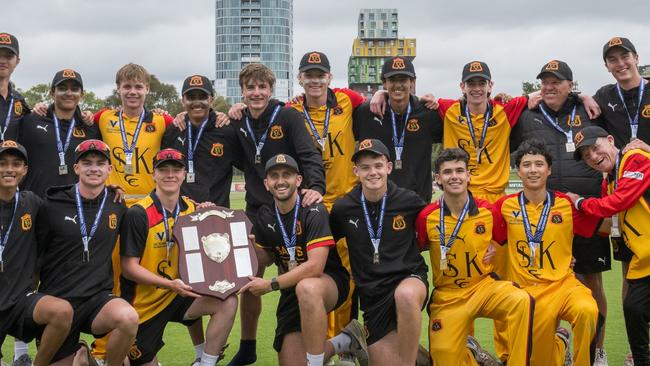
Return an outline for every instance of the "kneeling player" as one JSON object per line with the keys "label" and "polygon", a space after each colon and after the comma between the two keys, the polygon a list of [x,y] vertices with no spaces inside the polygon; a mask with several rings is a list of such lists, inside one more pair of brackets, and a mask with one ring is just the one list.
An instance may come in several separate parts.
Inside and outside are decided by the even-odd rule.
{"label": "kneeling player", "polygon": [[34,361],[34,366],[48,365],[57,350],[64,341],[70,329],[73,311],[69,303],[65,300],[31,291],[32,276],[35,271],[37,259],[37,246],[34,226],[37,213],[43,201],[34,193],[27,191],[18,191],[18,185],[27,172],[27,152],[22,146],[10,140],[5,140],[0,145],[0,209],[8,215],[0,215],[0,224],[4,229],[0,234],[0,345],[7,334],[28,342],[32,339],[40,336],[40,345]]}
{"label": "kneeling player", "polygon": [[474,365],[473,356],[465,347],[465,339],[472,330],[474,321],[478,316],[506,321],[509,355],[507,363],[513,365],[528,365],[531,350],[530,345],[534,302],[528,294],[507,281],[496,281],[491,274],[491,267],[485,259],[492,238],[493,216],[490,204],[486,201],[474,198],[468,190],[470,176],[467,167],[469,155],[460,148],[445,149],[435,161],[435,181],[443,190],[443,195],[438,202],[430,204],[420,213],[416,225],[421,248],[430,250],[434,289],[429,306],[430,314],[430,354],[435,365]]}
{"label": "kneeling player", "polygon": [[103,141],[90,139],[79,144],[75,150],[74,172],[79,176],[79,182],[75,185],[51,187],[46,191],[46,201],[39,212],[37,230],[39,244],[42,248],[39,292],[67,299],[75,310],[70,334],[53,359],[64,364],[72,364],[75,352],[79,349],[79,332],[89,333],[99,338],[110,332],[107,349],[106,366],[117,366],[122,364],[137,331],[137,313],[128,303],[112,294],[113,284],[111,254],[117,240],[120,224],[126,208],[124,204],[115,202],[115,192],[107,188],[105,183],[111,171],[109,147]]}
{"label": "kneeling player", "polygon": [[265,205],[258,212],[254,229],[260,261],[268,265],[273,262],[277,263],[280,275],[270,280],[254,277],[240,292],[250,291],[254,295],[260,296],[271,291],[282,290],[277,311],[277,321],[276,334],[273,346],[279,354],[279,365],[323,365],[325,359],[342,352],[353,353],[363,366],[368,362],[364,330],[355,319],[337,336],[326,342],[327,326],[327,312],[334,310],[346,300],[349,289],[349,274],[341,264],[329,226],[329,218],[325,207],[321,202],[302,207],[302,199],[297,190],[302,181],[296,161],[289,155],[279,154],[269,159],[265,166],[266,176],[263,183],[274,199],[273,206]]}
{"label": "kneeling player", "polygon": [[547,191],[546,184],[550,172],[552,160],[543,143],[537,140],[525,140],[515,152],[516,171],[523,183],[523,191],[506,196],[496,202],[494,207],[495,221],[494,240],[501,243],[507,242],[507,262],[510,278],[534,297],[535,303],[531,365],[563,365],[572,362],[568,357],[568,333],[558,337],[555,330],[561,319],[571,323],[574,337],[574,354],[573,363],[577,366],[589,366],[594,358],[598,318],[598,308],[590,290],[577,280],[571,268],[573,235],[577,234],[586,237],[592,237],[600,220],[590,216],[580,215],[566,195],[559,192]]}
{"label": "kneeling player", "polygon": [[347,241],[353,277],[359,291],[360,306],[364,313],[364,321],[369,333],[368,338],[370,365],[414,365],[417,357],[421,323],[421,312],[427,296],[427,267],[419,251],[415,235],[415,223],[418,213],[427,205],[415,192],[401,188],[387,180],[392,170],[389,151],[381,141],[374,139],[362,140],[352,158],[354,165],[353,171],[361,183],[334,204],[331,215],[332,230],[336,240],[343,238]]}
{"label": "kneeling player", "polygon": [[122,271],[122,296],[133,304],[140,317],[140,322],[135,344],[129,353],[131,365],[157,365],[156,353],[165,345],[162,339],[164,330],[168,322],[178,322],[190,326],[204,315],[211,316],[206,331],[206,343],[200,361],[200,366],[213,366],[218,361],[220,352],[231,330],[237,307],[237,296],[231,296],[223,301],[210,297],[200,297],[178,277],[179,250],[172,240],[172,230],[174,223],[179,216],[192,213],[195,209],[194,203],[188,199],[180,196],[180,189],[186,175],[184,155],[175,149],[165,149],[157,152],[153,162],[154,169],[153,178],[157,187],[150,195],[136,203],[127,211],[121,233],[120,248]]}

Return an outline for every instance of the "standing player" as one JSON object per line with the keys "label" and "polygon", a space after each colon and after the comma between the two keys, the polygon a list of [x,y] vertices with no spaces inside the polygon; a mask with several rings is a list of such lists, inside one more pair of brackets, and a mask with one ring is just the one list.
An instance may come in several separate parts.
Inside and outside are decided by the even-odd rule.
{"label": "standing player", "polygon": [[432,197],[431,158],[432,144],[442,142],[442,122],[440,116],[435,111],[428,108],[415,96],[410,93],[414,87],[416,75],[413,64],[409,59],[401,57],[394,57],[386,60],[382,68],[381,77],[384,88],[387,92],[387,106],[388,112],[381,118],[370,111],[370,103],[365,103],[355,111],[354,120],[354,127],[355,135],[359,140],[370,139],[378,139],[389,148],[391,161],[395,164],[389,178],[400,187],[413,190],[426,202],[430,202]]}
{"label": "standing player", "polygon": [[46,189],[52,186],[62,186],[76,183],[77,177],[73,170],[74,158],[74,151],[81,142],[87,139],[101,139],[97,126],[85,124],[78,106],[83,94],[83,83],[81,75],[75,70],[65,69],[56,73],[52,81],[50,94],[55,101],[49,106],[46,116],[31,113],[25,117],[19,128],[19,141],[24,147],[32,158],[31,167],[20,187],[24,190],[31,190],[39,196],[44,198]]}
{"label": "standing player", "polygon": [[377,139],[361,141],[357,151],[352,157],[355,174],[361,183],[334,204],[331,215],[332,231],[336,240],[344,238],[348,244],[352,272],[359,293],[360,305],[364,313],[364,321],[369,335],[367,341],[371,365],[413,365],[416,361],[421,324],[421,311],[427,297],[427,267],[419,252],[415,236],[415,222],[417,214],[425,205],[424,201],[413,191],[399,187],[387,179],[393,168],[388,148]]}
{"label": "standing player", "polygon": [[112,294],[113,285],[111,255],[119,233],[119,227],[126,208],[123,203],[114,202],[115,193],[107,188],[105,183],[111,171],[109,146],[99,140],[87,140],[76,146],[74,171],[79,177],[79,184],[49,188],[46,193],[46,200],[38,215],[37,236],[41,248],[40,292],[65,299],[70,302],[74,310],[73,324],[69,335],[52,360],[71,365],[75,353],[79,348],[79,332],[90,333],[97,337],[111,332],[107,345],[106,366],[121,366],[137,331],[137,313],[128,303]]}
{"label": "standing player", "polygon": [[599,127],[590,127],[584,129],[575,136],[576,147],[575,158],[584,160],[590,166],[608,175],[603,182],[603,198],[585,198],[571,195],[576,207],[590,214],[603,218],[612,217],[611,237],[622,238],[626,247],[633,253],[626,276],[628,288],[623,305],[627,334],[635,365],[650,365],[649,336],[648,325],[650,319],[648,295],[650,291],[650,252],[646,238],[649,234],[650,210],[648,205],[650,198],[650,153],[635,148],[623,154],[615,147],[615,138]]}
{"label": "standing player", "polygon": [[223,301],[212,297],[202,297],[192,292],[192,288],[178,278],[178,268],[179,250],[171,238],[174,223],[179,216],[194,212],[195,204],[187,198],[180,196],[180,188],[186,176],[185,157],[179,151],[172,149],[163,149],[156,154],[153,161],[155,189],[149,196],[139,201],[128,210],[120,234],[120,251],[122,262],[122,296],[134,306],[138,313],[140,322],[135,343],[129,351],[130,365],[158,365],[156,355],[164,344],[162,340],[164,330],[168,322],[179,322],[188,326],[200,319],[202,315],[210,315],[210,320],[207,327],[206,342],[200,361],[200,366],[212,366],[218,361],[221,350],[230,332],[237,308],[237,297],[232,296]]}
{"label": "standing player", "polygon": [[0,33],[0,141],[7,139],[17,141],[18,131],[18,122],[22,117],[30,112],[30,109],[22,95],[16,91],[10,80],[12,74],[16,67],[20,63],[19,50],[19,44],[17,38],[9,33]]}
{"label": "standing player", "polygon": [[[638,139],[648,144],[650,143],[650,91],[648,91],[648,80],[643,78],[638,70],[639,56],[635,47],[629,39],[622,37],[613,37],[603,45],[603,56],[605,67],[614,78],[616,83],[603,86],[593,95],[603,112],[598,124],[613,136],[617,148],[621,149],[633,140]],[[614,258],[621,261],[623,274],[623,278],[626,276],[632,254],[626,245],[618,238],[611,238],[613,249]],[[622,296],[625,300],[627,288],[627,282],[624,278],[622,289]],[[629,353],[624,365],[629,366],[634,364]]]}
{"label": "standing player", "polygon": [[[307,206],[316,202],[321,202],[325,189],[325,181],[321,154],[311,139],[300,114],[292,108],[283,108],[283,103],[271,98],[276,77],[269,68],[259,63],[253,63],[245,66],[240,72],[239,81],[242,92],[243,100],[247,107],[244,111],[244,118],[231,121],[243,150],[242,162],[246,185],[246,213],[249,218],[255,218],[260,207],[273,202],[272,197],[264,186],[263,180],[265,175],[262,162],[280,153],[294,157],[304,175],[305,187],[300,191],[304,195],[303,206]],[[261,306],[260,298],[247,293],[242,293],[241,304],[241,338],[240,349],[229,365],[233,366],[253,364],[256,359],[256,332]],[[263,268],[258,268],[258,275],[263,275]]]}
{"label": "standing player", "polygon": [[[266,187],[274,198],[273,206],[264,206],[259,210],[255,225],[255,239],[259,246],[258,256],[264,264],[278,263],[279,276],[269,281],[262,278],[251,277],[252,281],[243,287],[239,293],[249,291],[254,295],[260,296],[271,291],[281,290],[277,314],[276,336],[273,347],[278,352],[279,365],[297,365],[322,366],[324,361],[336,353],[353,351],[357,354],[362,365],[368,364],[364,330],[355,319],[344,329],[343,334],[326,343],[327,312],[335,309],[347,299],[349,274],[342,264],[329,228],[329,217],[323,203],[315,203],[305,207],[301,206],[302,196],[297,192],[302,180],[296,161],[288,155],[278,153],[265,164],[266,177],[264,181]],[[302,355],[306,353],[306,362]]]}
{"label": "standing player", "polygon": [[181,194],[188,197],[196,202],[210,202],[223,207],[230,207],[229,197],[232,178],[232,167],[241,157],[240,145],[235,135],[236,132],[232,126],[226,126],[219,128],[215,127],[216,114],[211,108],[214,94],[214,90],[209,79],[201,75],[194,75],[186,78],[182,88],[182,102],[184,109],[187,113],[185,117],[187,129],[183,131],[174,125],[170,126],[165,132],[162,143],[162,148],[173,148],[184,152],[188,169],[186,179],[181,188]]}
{"label": "standing player", "polygon": [[[37,195],[28,191],[18,191],[18,185],[27,172],[27,153],[24,147],[11,140],[5,140],[0,145],[0,175],[4,178],[0,180],[0,237],[0,320],[0,345],[7,334],[29,342],[35,337],[40,338],[40,345],[34,361],[35,366],[49,365],[52,358],[67,336],[71,326],[73,312],[69,303],[62,299],[32,291],[33,281],[37,260],[37,245],[34,226],[38,211],[43,202]],[[14,358],[14,364],[20,365],[29,363],[24,356],[21,360]]]}
{"label": "standing player", "polygon": [[573,233],[590,238],[597,227],[597,220],[578,215],[566,194],[546,190],[547,179],[551,172],[551,157],[540,140],[529,140],[522,143],[514,154],[517,173],[524,186],[523,191],[503,197],[494,204],[495,220],[494,239],[500,243],[506,243],[507,257],[511,280],[517,283],[535,299],[531,365],[564,365],[570,335],[556,336],[556,329],[560,320],[567,320],[572,326],[574,338],[573,348],[575,352],[573,363],[577,366],[591,365],[594,355],[596,342],[598,309],[589,289],[577,280],[570,267]]}
{"label": "standing player", "polygon": [[[511,146],[515,147],[527,139],[537,138],[543,141],[552,158],[554,166],[548,179],[548,188],[562,192],[576,192],[587,197],[600,197],[600,183],[602,179],[601,173],[589,168],[584,162],[576,162],[573,157],[574,148],[573,137],[582,129],[595,124],[589,118],[584,105],[577,96],[571,92],[573,88],[573,74],[571,69],[564,61],[552,60],[545,64],[537,76],[541,81],[541,91],[542,101],[536,108],[523,111],[511,134]],[[605,237],[597,234],[588,239],[578,235],[574,236],[572,253],[576,260],[574,270],[581,281],[590,289],[599,307],[601,331],[604,331],[605,318],[607,313],[607,302],[602,280],[602,272],[607,271],[611,268],[611,258],[609,240]],[[596,356],[596,366],[606,366],[606,354],[603,348],[604,336],[600,336]]]}
{"label": "standing player", "polygon": [[428,205],[419,215],[416,225],[420,247],[430,251],[434,289],[429,306],[430,315],[429,330],[430,355],[435,365],[474,365],[474,357],[465,347],[466,336],[473,330],[474,321],[478,316],[504,320],[507,327],[508,350],[512,350],[506,363],[513,365],[529,365],[534,303],[530,296],[511,282],[495,280],[491,275],[491,268],[485,259],[491,242],[494,220],[491,205],[483,200],[475,199],[467,189],[469,182],[469,174],[467,167],[469,155],[459,148],[444,149],[435,162],[435,181],[444,191],[439,201]]}

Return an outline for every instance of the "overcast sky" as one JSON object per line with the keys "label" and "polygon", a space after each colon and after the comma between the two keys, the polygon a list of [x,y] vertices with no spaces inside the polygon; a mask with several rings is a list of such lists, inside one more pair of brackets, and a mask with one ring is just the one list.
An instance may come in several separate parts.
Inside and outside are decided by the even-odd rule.
{"label": "overcast sky", "polygon": [[[487,62],[491,69],[496,90],[520,95],[522,81],[532,81],[542,66],[550,59],[564,60],[571,66],[582,91],[590,93],[613,80],[603,67],[602,45],[613,36],[623,36],[631,39],[640,55],[640,64],[650,64],[649,22],[650,4],[648,0],[625,1],[552,0],[546,1],[444,1],[324,0],[318,1],[294,0],[294,69],[303,53],[313,50],[324,51],[330,59],[334,76],[333,86],[347,86],[347,66],[353,39],[357,34],[357,21],[359,8],[399,8],[399,36],[417,38],[417,56],[414,62],[417,75],[418,94],[429,91],[440,97],[458,97],[461,68],[465,63],[477,59]],[[11,78],[18,87],[26,89],[38,83],[49,83],[57,70],[73,67],[83,75],[85,88],[106,97],[114,87],[114,73],[123,64],[133,62],[141,64],[163,81],[180,87],[185,76],[198,73],[214,79],[214,0],[163,1],[159,0],[37,0],[2,0],[2,19],[0,31],[15,34],[20,40],[21,62]]]}

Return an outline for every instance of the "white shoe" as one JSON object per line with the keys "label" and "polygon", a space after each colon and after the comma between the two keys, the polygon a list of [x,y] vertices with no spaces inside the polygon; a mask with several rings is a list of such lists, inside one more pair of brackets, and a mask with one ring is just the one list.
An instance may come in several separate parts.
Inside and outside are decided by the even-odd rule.
{"label": "white shoe", "polygon": [[608,366],[608,362],[607,355],[604,349],[605,348],[596,348],[595,360],[594,361],[593,366]]}
{"label": "white shoe", "polygon": [[634,361],[633,356],[630,350],[627,354],[624,361],[623,366],[634,366]]}
{"label": "white shoe", "polygon": [[339,355],[339,361],[338,366],[356,366],[355,358],[352,354],[348,354],[344,353]]}
{"label": "white shoe", "polygon": [[567,329],[562,327],[558,327],[556,331],[556,335],[562,340],[565,345],[565,353],[564,366],[571,366],[573,365],[573,361],[572,356],[570,350],[570,333]]}

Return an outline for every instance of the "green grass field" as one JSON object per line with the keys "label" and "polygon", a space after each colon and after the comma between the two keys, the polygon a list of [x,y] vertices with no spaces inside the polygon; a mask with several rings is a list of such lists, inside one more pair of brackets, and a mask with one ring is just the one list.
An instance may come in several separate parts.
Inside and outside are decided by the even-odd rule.
{"label": "green grass field", "polygon": [[[604,274],[604,280],[608,301],[609,315],[607,319],[607,328],[605,345],[611,365],[621,365],[628,349],[621,303],[621,272],[619,262],[614,261],[612,270]],[[178,324],[170,324],[165,331],[164,340],[166,344],[157,357],[163,366],[188,366],[194,358],[194,351],[186,329]],[[278,298],[278,292],[273,292],[263,296],[263,310],[260,320],[260,326],[258,332],[258,360],[257,365],[277,365],[277,358],[272,346],[276,322],[275,317],[275,310]],[[493,351],[492,336],[492,321],[485,319],[479,319],[476,323],[476,334],[481,343],[486,349]],[[229,338],[230,346],[227,351],[226,360],[230,360],[237,350],[239,342],[239,318],[237,318]],[[231,198],[231,204],[233,208],[244,208],[243,193],[232,193]],[[13,354],[13,341],[9,338],[1,348],[6,360],[10,360]],[[427,334],[428,316],[423,311],[423,323],[420,343],[424,345],[428,344]],[[266,272],[265,277],[270,278],[276,275],[275,267],[269,267]],[[428,254],[424,253],[425,260],[429,263]],[[91,337],[84,336],[88,341]],[[32,356],[34,351],[32,342]],[[570,328],[567,324],[563,326]],[[221,364],[226,364],[223,360]]]}

